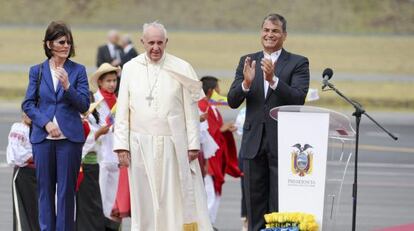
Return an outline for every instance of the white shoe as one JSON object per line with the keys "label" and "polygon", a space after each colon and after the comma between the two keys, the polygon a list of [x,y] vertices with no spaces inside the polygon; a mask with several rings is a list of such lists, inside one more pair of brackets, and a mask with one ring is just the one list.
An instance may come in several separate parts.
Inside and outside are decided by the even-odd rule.
{"label": "white shoe", "polygon": [[242,223],[242,227],[241,231],[248,231],[248,222],[246,217],[242,217],[241,219]]}

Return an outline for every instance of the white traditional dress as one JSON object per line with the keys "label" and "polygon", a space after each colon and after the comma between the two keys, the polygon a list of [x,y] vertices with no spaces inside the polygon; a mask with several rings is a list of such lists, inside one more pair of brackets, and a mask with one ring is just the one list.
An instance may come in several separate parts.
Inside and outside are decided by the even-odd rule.
{"label": "white traditional dress", "polygon": [[[100,137],[100,146],[97,152],[98,161],[100,169],[99,170],[99,183],[101,192],[103,209],[104,214],[107,218],[111,218],[111,213],[114,206],[117,192],[118,188],[119,176],[118,158],[116,153],[113,152],[113,132],[112,127],[108,133]],[[95,102],[100,102],[96,108],[99,114],[99,127],[107,126],[107,119],[111,113],[111,109],[109,107],[100,91],[99,90],[94,94]]]}
{"label": "white traditional dress", "polygon": [[12,182],[13,217],[13,224],[14,230],[39,230],[38,215],[38,211],[37,196],[36,192],[37,188],[36,174],[33,162],[29,163],[27,162],[32,156],[32,146],[29,139],[30,127],[22,122],[18,122],[13,124],[8,137],[7,156],[7,163],[14,168]]}
{"label": "white traditional dress", "polygon": [[200,167],[197,160],[188,163],[188,150],[200,150],[199,129],[199,116],[196,102],[200,98],[201,86],[193,69],[189,63],[169,54],[165,54],[158,63],[151,62],[145,52],[124,65],[117,104],[117,109],[114,138],[114,150],[129,150],[131,154],[131,163],[129,169],[129,178],[131,194],[131,231],[152,231],[171,230],[175,231],[188,230],[212,231],[209,219]]}

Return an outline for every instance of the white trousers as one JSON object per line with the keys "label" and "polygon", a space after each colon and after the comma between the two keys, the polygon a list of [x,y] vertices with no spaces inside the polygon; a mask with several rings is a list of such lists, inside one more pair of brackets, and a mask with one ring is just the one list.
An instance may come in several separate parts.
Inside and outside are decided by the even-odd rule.
{"label": "white trousers", "polygon": [[207,205],[209,213],[209,216],[212,223],[213,224],[215,223],[217,215],[220,202],[221,196],[217,195],[215,192],[214,188],[214,184],[212,176],[207,174],[204,178],[205,188],[207,196]]}
{"label": "white trousers", "polygon": [[118,189],[119,173],[118,163],[100,163],[99,182],[102,200],[103,210],[104,214],[107,218],[111,218],[111,213],[114,206],[117,192]]}

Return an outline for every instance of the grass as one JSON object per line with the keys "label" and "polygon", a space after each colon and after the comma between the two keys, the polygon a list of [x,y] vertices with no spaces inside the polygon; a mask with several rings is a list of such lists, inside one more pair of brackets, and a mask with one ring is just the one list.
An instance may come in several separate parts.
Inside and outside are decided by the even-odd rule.
{"label": "grass", "polygon": [[[289,51],[307,56],[310,60],[311,70],[321,71],[326,67],[332,67],[336,72],[363,73],[414,74],[414,66],[410,61],[414,54],[414,36],[361,36],[339,35],[293,34],[289,34],[285,46]],[[234,70],[241,55],[260,50],[260,39],[258,33],[197,32],[174,31],[169,33],[169,41],[167,51],[176,55],[190,62],[197,69],[228,70]],[[42,46],[43,29],[35,28],[15,28],[3,28],[0,32],[0,53],[5,55],[0,56],[0,64],[23,64],[30,65],[38,63],[45,58]],[[73,32],[75,39],[77,56],[73,59],[87,66],[95,66],[97,46],[105,43],[106,30],[90,29],[78,29],[74,28]],[[123,31],[132,35],[139,51],[144,51],[138,40],[140,34],[135,31]]]}
{"label": "grass", "polygon": [[[356,82],[350,81],[335,81],[334,84],[343,93],[347,96],[363,105],[368,110],[392,111],[396,110],[401,111],[414,111],[414,95],[412,90],[414,86],[414,83],[400,83],[394,82],[390,83],[380,82],[368,82],[360,81]],[[338,96],[335,92],[331,91],[321,92],[319,82],[312,82],[310,87],[318,89],[320,98],[318,101],[308,102],[305,104],[330,108],[334,108],[338,110],[353,110],[353,108],[344,100]]]}
{"label": "grass", "polygon": [[[350,81],[336,81],[333,82],[338,89],[347,96],[363,105],[366,109],[380,111],[414,111],[414,95],[412,90],[414,87],[414,83],[399,83],[395,82],[391,83],[385,82],[374,82],[360,81],[356,82]],[[330,108],[338,110],[352,110],[353,108],[345,101],[340,98],[335,92],[331,91],[322,92],[320,82],[311,81],[310,88],[318,89],[318,92],[320,99],[316,101],[306,102],[306,105],[316,106]],[[232,82],[232,79],[225,78],[220,81],[220,85],[223,95],[227,94],[227,92]]]}
{"label": "grass", "polygon": [[[311,71],[320,71],[329,66],[337,72],[350,73],[373,73],[400,74],[410,76],[414,76],[414,66],[411,62],[414,52],[414,36],[364,36],[289,34],[284,47],[290,51],[307,56],[310,60]],[[260,50],[260,39],[258,33],[195,32],[171,31],[169,35],[168,51],[192,63],[196,70],[224,70],[233,72],[241,55]],[[344,93],[368,107],[389,110],[414,110],[414,83],[402,83],[370,82],[363,79],[357,82],[348,81],[335,83]],[[14,64],[34,65],[42,61],[45,57],[42,50],[42,43],[43,29],[37,28],[3,28],[0,32],[0,53],[5,55],[0,56],[1,65]],[[105,43],[106,30],[73,28],[77,54],[74,60],[87,66],[95,66],[96,52],[98,46]],[[20,73],[0,72],[0,79],[2,83],[0,90],[0,99],[21,99],[27,86],[27,72]],[[346,103],[330,92],[320,93],[321,99],[309,104],[338,108],[348,107]],[[233,76],[222,76],[222,92],[226,92],[231,83]],[[140,34],[134,31],[122,31],[132,35],[137,45]],[[310,84],[314,88],[320,88],[320,82]],[[138,50],[142,53],[142,47],[138,43]]]}
{"label": "grass", "polygon": [[162,0],[115,0],[111,1],[105,0],[75,0],[67,1],[45,0],[40,1],[24,0],[16,0],[14,1],[3,1],[0,10],[0,20],[1,24],[36,25],[45,25],[52,20],[61,19],[73,25],[106,26],[113,26],[129,28],[135,28],[140,24],[158,19],[170,28],[180,29],[213,30],[243,30],[252,31],[257,29],[264,16],[271,12],[276,12],[285,16],[288,22],[288,30],[315,32],[370,33],[389,33],[410,34],[414,33],[413,21],[414,5],[411,0],[349,0],[345,1],[337,0],[293,0],[289,1],[277,0],[261,0],[257,1],[245,0],[227,0],[223,1],[211,0],[197,0],[193,1],[183,0],[168,1]]}
{"label": "grass", "polygon": [[[348,96],[364,105],[368,110],[383,110],[414,111],[414,95],[411,90],[414,89],[414,83],[396,83],[374,82],[361,81],[357,82],[347,81],[336,81],[335,86]],[[5,100],[20,101],[23,99],[27,85],[28,79],[27,74],[23,73],[0,73],[0,80],[3,84],[0,88],[0,100]],[[346,102],[339,98],[335,93],[330,91],[326,92],[319,91],[320,100],[306,103],[308,105],[319,106],[341,110],[352,109]],[[221,78],[220,87],[223,95],[226,95],[229,88],[232,82],[232,78]],[[320,82],[312,82],[310,87],[320,89]]]}
{"label": "grass", "polygon": [[9,73],[1,72],[0,75],[1,86],[0,87],[0,100],[7,101],[11,100],[13,101],[17,101],[15,100],[21,101],[24,97],[28,82],[28,74],[24,73]]}

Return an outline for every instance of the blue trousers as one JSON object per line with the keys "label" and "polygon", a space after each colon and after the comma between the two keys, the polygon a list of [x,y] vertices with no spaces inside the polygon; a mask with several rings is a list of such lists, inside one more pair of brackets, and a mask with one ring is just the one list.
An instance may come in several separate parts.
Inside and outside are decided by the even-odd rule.
{"label": "blue trousers", "polygon": [[[66,139],[60,140],[50,140],[46,139],[42,142],[37,144],[33,144],[33,153],[36,170],[36,175],[38,186],[39,226],[42,231],[73,231],[75,227],[74,215],[75,203],[75,191],[76,183],[81,161],[81,155],[83,143],[75,143]],[[57,199],[57,209],[55,205],[55,194]]]}

